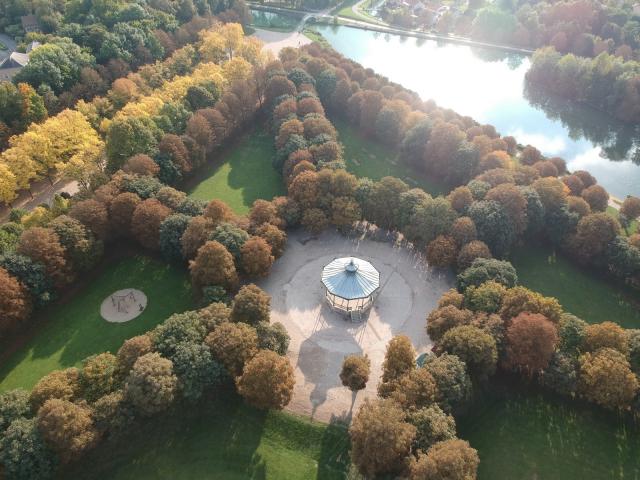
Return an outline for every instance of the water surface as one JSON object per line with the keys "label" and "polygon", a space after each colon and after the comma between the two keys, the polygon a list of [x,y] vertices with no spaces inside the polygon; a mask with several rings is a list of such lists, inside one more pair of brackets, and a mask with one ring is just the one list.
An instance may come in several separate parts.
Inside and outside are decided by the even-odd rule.
{"label": "water surface", "polygon": [[418,93],[424,99],[432,98],[440,105],[472,117],[482,123],[494,124],[502,135],[513,135],[522,144],[532,144],[548,156],[560,156],[566,159],[570,170],[588,169],[610,193],[621,198],[631,194],[640,196],[640,128],[627,126],[604,114],[591,109],[526,91],[524,77],[531,60],[525,55],[503,53],[488,49],[382,33],[346,27],[323,25],[316,27],[335,49],[344,55]]}

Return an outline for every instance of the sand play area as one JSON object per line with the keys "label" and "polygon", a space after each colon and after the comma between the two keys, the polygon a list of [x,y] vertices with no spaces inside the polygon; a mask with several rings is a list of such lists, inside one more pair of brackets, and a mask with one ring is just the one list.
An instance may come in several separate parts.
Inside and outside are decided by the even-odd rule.
{"label": "sand play area", "polygon": [[142,291],[135,289],[128,288],[117,291],[105,298],[101,305],[100,311],[102,318],[111,323],[122,323],[130,321],[141,315],[147,305],[147,297]]}
{"label": "sand play area", "polygon": [[[284,324],[291,337],[288,355],[295,369],[296,381],[294,396],[287,409],[324,421],[350,415],[367,396],[375,397],[387,342],[396,334],[405,334],[411,338],[419,354],[428,350],[431,344],[425,331],[426,315],[436,307],[439,296],[454,285],[453,276],[428,267],[421,256],[410,250],[394,245],[391,239],[378,241],[362,237],[348,237],[328,231],[317,238],[310,238],[306,232],[295,232],[290,235],[285,254],[274,265],[269,277],[258,284],[272,296],[272,321]],[[327,306],[320,277],[322,268],[336,258],[354,256],[370,262],[380,272],[380,290],[374,305],[362,323],[353,323]],[[366,389],[353,396],[351,391],[341,385],[339,374],[344,356],[354,353],[368,355],[371,361],[371,377]]]}

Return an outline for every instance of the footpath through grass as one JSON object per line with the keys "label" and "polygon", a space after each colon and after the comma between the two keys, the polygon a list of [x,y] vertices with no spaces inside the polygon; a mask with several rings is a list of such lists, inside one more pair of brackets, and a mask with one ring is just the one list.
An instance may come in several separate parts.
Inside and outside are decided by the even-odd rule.
{"label": "footpath through grass", "polygon": [[367,177],[373,180],[378,180],[386,176],[392,176],[402,179],[411,187],[419,187],[434,196],[448,193],[446,186],[433,179],[427,178],[423,175],[415,172],[407,166],[398,163],[396,152],[374,140],[366,138],[353,127],[343,120],[334,119],[333,122],[339,133],[339,141],[344,145],[344,155],[348,171],[359,177]]}
{"label": "footpath through grass", "polygon": [[527,392],[510,389],[503,385],[492,383],[482,399],[471,408],[469,413],[458,421],[458,435],[478,450],[480,458],[478,480],[573,480],[640,479],[640,431],[638,426],[626,422],[615,413],[602,410],[577,402],[573,402],[537,392]]}
{"label": "footpath through grass", "polygon": [[[89,280],[67,300],[49,307],[40,314],[39,324],[35,326],[36,332],[25,345],[4,361],[0,368],[0,391],[21,387],[29,389],[44,375],[54,370],[78,365],[87,356],[108,351],[115,353],[124,340],[149,330],[172,314],[190,309],[192,305],[191,289],[186,270],[140,255],[111,262],[105,261],[105,265],[95,278]],[[99,311],[102,301],[115,291],[126,288],[135,288],[144,292],[148,299],[147,309],[138,317],[127,323],[109,323],[102,318]]]}
{"label": "footpath through grass", "polygon": [[220,160],[204,166],[187,182],[185,189],[191,198],[209,201],[216,198],[226,202],[238,215],[246,214],[256,199],[263,199],[270,200],[275,196],[284,195],[282,180],[272,165],[272,159],[275,153],[272,137],[265,127],[259,126],[255,129],[245,134],[222,151]]}
{"label": "footpath through grass", "polygon": [[249,479],[324,480],[345,478],[349,467],[348,436],[345,427],[315,423],[287,413],[258,411],[245,405],[235,394],[227,393],[215,399],[207,399],[194,407],[187,405],[178,406],[175,412],[144,421],[136,431],[122,438],[106,442],[70,470],[62,473],[61,478],[113,480],[134,480]]}
{"label": "footpath through grass", "polygon": [[556,255],[550,246],[527,245],[514,251],[510,259],[517,271],[520,284],[548,296],[556,297],[567,311],[590,323],[596,323],[604,321],[613,321],[626,328],[640,328],[640,296],[635,292],[597,272],[585,270],[560,254]]}

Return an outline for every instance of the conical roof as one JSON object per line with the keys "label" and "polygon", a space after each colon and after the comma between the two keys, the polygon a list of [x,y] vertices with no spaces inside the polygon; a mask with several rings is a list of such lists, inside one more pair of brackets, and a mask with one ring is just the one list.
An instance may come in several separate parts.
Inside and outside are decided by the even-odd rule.
{"label": "conical roof", "polygon": [[374,268],[372,264],[364,260],[353,257],[342,257],[334,260],[324,267],[322,273],[322,281],[329,292],[344,299],[350,300],[368,297],[379,288],[379,272]]}

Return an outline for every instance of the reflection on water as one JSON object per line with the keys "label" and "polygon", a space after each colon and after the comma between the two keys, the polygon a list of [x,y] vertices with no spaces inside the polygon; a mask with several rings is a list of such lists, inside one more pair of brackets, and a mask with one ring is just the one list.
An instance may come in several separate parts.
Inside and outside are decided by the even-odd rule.
{"label": "reflection on water", "polygon": [[318,29],[337,51],[420,94],[423,99],[432,98],[441,106],[453,109],[462,114],[471,116],[480,122],[493,124],[504,135],[513,135],[521,144],[531,143],[550,156],[558,155],[566,159],[571,170],[588,169],[597,177],[600,183],[614,195],[623,198],[628,194],[640,195],[640,132],[638,128],[627,126],[605,115],[585,107],[543,97],[530,91],[525,92],[524,76],[530,65],[528,56],[481,48],[387,34],[345,27],[319,25]]}

